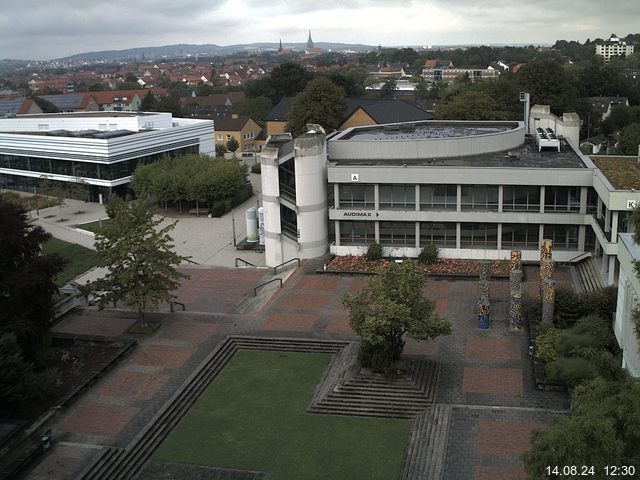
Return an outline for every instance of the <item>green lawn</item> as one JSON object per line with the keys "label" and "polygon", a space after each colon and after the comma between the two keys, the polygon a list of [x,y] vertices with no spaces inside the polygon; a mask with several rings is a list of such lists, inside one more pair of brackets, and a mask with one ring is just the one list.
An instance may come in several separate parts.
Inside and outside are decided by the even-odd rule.
{"label": "green lawn", "polygon": [[304,409],[330,360],[327,354],[254,351],[240,350],[155,453],[154,458],[161,461],[198,464],[215,467],[267,471],[271,480],[306,480],[335,479],[392,480],[400,477],[411,426],[409,420],[320,415],[304,413]]}
{"label": "green lawn", "polygon": [[99,257],[97,252],[82,246],[64,241],[56,238],[52,238],[43,245],[43,254],[50,254],[57,253],[67,261],[62,272],[57,275],[55,279],[57,285],[63,286],[68,282],[88,270],[97,265]]}
{"label": "green lawn", "polygon": [[100,220],[92,222],[81,224],[75,225],[76,228],[78,228],[96,233],[100,230],[101,226],[105,226],[109,221],[110,223],[110,219],[105,219],[100,221]]}

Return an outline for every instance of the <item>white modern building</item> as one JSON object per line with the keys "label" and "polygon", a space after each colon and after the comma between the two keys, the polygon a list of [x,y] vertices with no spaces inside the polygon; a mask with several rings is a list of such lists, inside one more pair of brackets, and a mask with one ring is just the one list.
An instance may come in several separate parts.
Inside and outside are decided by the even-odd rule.
{"label": "white modern building", "polygon": [[90,185],[90,199],[97,202],[100,197],[106,201],[112,192],[125,193],[133,172],[138,165],[151,163],[161,158],[189,153],[215,155],[214,126],[212,120],[202,120],[175,118],[169,113],[119,112],[79,112],[77,113],[25,115],[11,118],[0,119],[0,187],[31,192],[37,191],[37,184],[42,178],[62,182],[76,182],[80,179]]}
{"label": "white modern building", "polygon": [[609,62],[612,57],[624,57],[634,53],[634,45],[628,44],[613,34],[608,40],[595,44],[595,51],[596,55],[603,56],[605,63]]}
{"label": "white modern building", "polygon": [[533,106],[527,122],[505,121],[500,122],[428,121],[356,127],[326,136],[317,126],[297,140],[286,134],[270,137],[262,154],[267,264],[272,266],[295,257],[309,258],[329,252],[338,255],[363,254],[371,243],[381,243],[387,256],[416,256],[424,246],[433,243],[449,258],[506,259],[512,249],[522,250],[524,260],[538,260],[540,242],[548,237],[554,241],[554,260],[567,262],[583,257],[588,252],[597,257],[602,274],[610,285],[617,279],[618,232],[628,231],[627,216],[636,201],[640,201],[640,191],[616,188],[588,157],[581,154],[577,146],[580,121],[576,114],[565,114],[562,119],[552,115],[546,106]]}
{"label": "white modern building", "polygon": [[640,352],[639,339],[632,316],[635,309],[639,308],[640,288],[640,282],[635,270],[635,262],[640,261],[640,246],[634,243],[632,234],[624,233],[619,235],[619,245],[618,258],[620,266],[616,315],[613,327],[615,335],[623,354],[622,367],[628,369],[633,376],[640,377]]}

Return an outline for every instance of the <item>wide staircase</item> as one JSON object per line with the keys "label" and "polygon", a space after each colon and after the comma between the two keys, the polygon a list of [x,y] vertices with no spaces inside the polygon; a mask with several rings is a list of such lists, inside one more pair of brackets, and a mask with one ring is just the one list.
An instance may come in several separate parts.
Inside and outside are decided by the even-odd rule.
{"label": "wide staircase", "polygon": [[420,414],[414,421],[412,432],[402,473],[402,480],[440,480],[443,476],[447,440],[452,411],[452,407],[448,405],[433,405],[431,409]]}
{"label": "wide staircase", "polygon": [[327,414],[378,417],[405,418],[413,418],[426,410],[434,402],[439,372],[439,366],[435,361],[421,360],[412,360],[407,374],[397,378],[388,378],[381,374],[376,374],[363,370],[352,376],[346,378],[336,385],[314,404],[308,411]]}
{"label": "wide staircase", "polygon": [[583,291],[591,292],[599,290],[605,287],[606,283],[600,271],[598,264],[602,259],[590,257],[577,263],[575,266]]}

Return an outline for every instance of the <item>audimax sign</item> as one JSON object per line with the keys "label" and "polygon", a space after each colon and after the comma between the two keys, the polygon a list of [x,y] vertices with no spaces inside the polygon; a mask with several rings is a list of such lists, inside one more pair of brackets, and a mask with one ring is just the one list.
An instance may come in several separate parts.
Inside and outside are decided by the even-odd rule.
{"label": "audimax sign", "polygon": [[343,213],[343,217],[368,217],[370,218],[379,216],[379,213],[375,212],[367,211],[346,211],[344,212]]}

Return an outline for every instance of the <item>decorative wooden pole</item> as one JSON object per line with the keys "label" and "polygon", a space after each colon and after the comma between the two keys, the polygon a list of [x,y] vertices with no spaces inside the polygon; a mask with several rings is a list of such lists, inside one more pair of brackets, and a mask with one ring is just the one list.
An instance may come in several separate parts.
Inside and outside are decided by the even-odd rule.
{"label": "decorative wooden pole", "polygon": [[542,285],[542,324],[551,324],[553,321],[556,290],[556,281],[551,279],[546,279]]}
{"label": "decorative wooden pole", "polygon": [[483,261],[481,264],[480,276],[480,280],[483,281],[489,281],[491,277],[491,262],[489,261]]}
{"label": "decorative wooden pole", "polygon": [[513,250],[510,254],[510,270],[522,270],[522,252],[519,250]]}
{"label": "decorative wooden pole", "polygon": [[478,325],[478,329],[489,329],[489,314],[490,306],[488,301],[479,300],[477,305]]}
{"label": "decorative wooden pole", "polygon": [[552,253],[553,241],[550,239],[543,239],[541,243],[540,256],[541,260],[546,258],[551,259],[552,257]]}
{"label": "decorative wooden pole", "polygon": [[513,329],[518,330],[522,329],[522,293],[519,291],[511,291],[511,299],[509,315],[510,319],[510,324]]}

